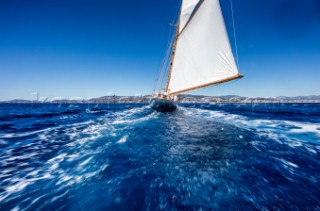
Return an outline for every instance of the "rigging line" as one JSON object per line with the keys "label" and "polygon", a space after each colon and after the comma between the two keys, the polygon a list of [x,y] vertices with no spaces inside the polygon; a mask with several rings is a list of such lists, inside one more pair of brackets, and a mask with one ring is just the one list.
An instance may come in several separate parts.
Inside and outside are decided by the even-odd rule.
{"label": "rigging line", "polygon": [[168,43],[166,49],[167,49],[165,54],[164,57],[161,68],[160,69],[157,80],[156,81],[155,87],[155,91],[159,91],[160,90],[164,79],[163,80],[166,70],[168,61],[168,57],[170,53],[171,45],[173,38],[173,32],[172,27],[170,27],[169,34],[167,42]]}
{"label": "rigging line", "polygon": [[169,63],[169,58],[170,56],[168,55],[171,55],[173,42],[174,38],[174,31],[173,31],[171,36],[172,36],[170,41],[169,44],[167,54],[165,58],[165,59],[160,79],[158,83],[158,87],[160,90],[161,92],[161,87],[163,86],[165,77],[167,75]]}
{"label": "rigging line", "polygon": [[[156,78],[154,87],[153,92],[153,94],[156,90],[159,83],[160,78],[163,71],[163,67],[165,64],[165,60],[166,56],[168,53],[168,47],[165,48],[167,49],[164,55],[165,56],[163,61],[162,62],[161,66]],[[170,39],[171,33],[169,29],[169,38],[167,39]]]}
{"label": "rigging line", "polygon": [[161,84],[163,80],[163,76],[162,75],[164,74],[167,64],[166,65],[167,61],[165,60],[163,64],[163,66],[161,70],[159,80],[157,82],[156,87],[156,91],[160,91],[159,90],[161,86]]}
{"label": "rigging line", "polygon": [[166,62],[167,55],[169,54],[170,46],[170,42],[172,38],[171,39],[172,35],[172,30],[170,26],[168,39],[167,43],[169,43],[169,45],[167,45],[164,59],[161,65],[160,70],[157,75],[154,86],[153,93],[155,92],[159,85],[159,81],[161,80],[161,75],[162,77],[164,67]]}
{"label": "rigging line", "polygon": [[[167,68],[168,63],[167,59],[168,55],[167,54],[171,53],[171,50],[172,42],[170,42],[174,40],[174,36],[172,32],[172,27],[170,27],[169,42],[169,44],[167,48],[167,52],[164,59],[162,66],[160,70],[154,87],[154,92],[158,87],[160,83],[160,86],[162,86],[163,81],[167,71],[168,66]],[[176,19],[176,18],[177,17],[173,18]],[[180,15],[179,13],[179,15],[178,18]],[[160,88],[161,90],[161,87]]]}
{"label": "rigging line", "polygon": [[238,69],[240,72],[240,67],[238,53],[237,40],[236,33],[235,24],[234,15],[233,4],[232,0],[230,0],[231,7],[232,17],[233,25],[234,33],[235,43],[236,53],[236,57],[237,61]]}

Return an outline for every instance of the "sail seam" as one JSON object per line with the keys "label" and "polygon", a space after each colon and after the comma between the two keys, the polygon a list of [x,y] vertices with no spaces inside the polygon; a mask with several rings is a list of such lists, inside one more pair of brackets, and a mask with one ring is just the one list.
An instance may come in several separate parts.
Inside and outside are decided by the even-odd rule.
{"label": "sail seam", "polygon": [[205,0],[202,0],[202,1],[198,3],[198,5],[194,11],[193,12],[189,19],[181,31],[180,33],[179,31],[178,37],[181,36],[181,35],[185,30],[190,23],[193,18],[197,12],[200,8],[202,4],[203,4]]}
{"label": "sail seam", "polygon": [[177,22],[176,31],[176,36],[174,41],[173,48],[171,53],[170,70],[169,70],[167,82],[165,90],[166,94],[168,94],[170,82],[171,80],[172,71],[173,67],[173,63],[175,58],[175,56],[179,34],[180,18],[181,18],[180,15],[181,17],[182,4],[180,8],[179,17]]}

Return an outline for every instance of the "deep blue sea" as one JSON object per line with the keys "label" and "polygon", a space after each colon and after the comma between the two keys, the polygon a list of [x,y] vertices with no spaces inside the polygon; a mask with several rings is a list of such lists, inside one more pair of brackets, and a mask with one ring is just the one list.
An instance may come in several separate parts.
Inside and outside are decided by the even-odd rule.
{"label": "deep blue sea", "polygon": [[188,104],[182,105],[173,113],[157,113],[145,105],[101,105],[36,104],[32,105],[12,104],[0,104],[0,210],[185,210],[320,210],[320,104]]}

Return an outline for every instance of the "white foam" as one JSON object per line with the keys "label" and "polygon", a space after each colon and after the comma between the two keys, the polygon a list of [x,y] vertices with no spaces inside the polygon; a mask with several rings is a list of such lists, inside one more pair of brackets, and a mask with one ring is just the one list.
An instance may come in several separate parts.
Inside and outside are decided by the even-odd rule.
{"label": "white foam", "polygon": [[59,167],[59,163],[53,163],[51,167],[50,166],[49,171],[53,171]]}
{"label": "white foam", "polygon": [[[283,159],[276,159],[279,160],[281,162],[282,162],[283,167],[287,170],[292,174],[295,174],[294,170],[300,167],[296,164]],[[288,179],[290,179],[289,177]]]}
{"label": "white foam", "polygon": [[33,153],[28,153],[23,155],[11,157],[6,158],[8,159],[3,159],[3,162],[7,162],[5,163],[11,162],[17,160],[19,160],[31,158],[37,155],[37,153],[35,152]]}
{"label": "white foam", "polygon": [[58,185],[67,181],[71,180],[72,178],[72,176],[63,175],[59,178],[61,179],[57,182],[57,186]]}
{"label": "white foam", "polygon": [[45,196],[46,195],[41,195],[43,196],[38,197],[32,201],[30,205],[34,204],[35,203]]}
{"label": "white foam", "polygon": [[137,119],[136,118],[130,119],[127,118],[129,117],[120,117],[120,118],[115,120],[114,122],[113,120],[113,124],[127,124],[125,125],[132,124],[140,123],[146,121],[148,121],[149,120],[157,117],[157,113],[151,113],[150,115]]}
{"label": "white foam", "polygon": [[[306,122],[304,123],[292,121],[276,120],[267,120],[263,119],[255,120],[250,120],[249,118],[239,115],[231,114],[219,111],[211,111],[199,109],[192,108],[190,109],[183,109],[185,114],[193,116],[198,115],[202,117],[209,118],[214,118],[217,120],[224,121],[236,125],[240,124],[247,127],[252,128],[256,128],[267,129],[275,131],[276,130],[283,130],[282,132],[289,131],[293,133],[314,133],[320,136],[320,124]],[[286,128],[281,128],[282,125],[290,126],[297,128],[287,130]]]}
{"label": "white foam", "polygon": [[293,148],[298,147],[304,146],[303,145],[301,142],[297,141],[292,141],[288,143],[289,146]]}
{"label": "white foam", "polygon": [[79,164],[79,167],[85,166],[87,164],[94,158],[92,157],[91,157],[87,159],[86,160]]}
{"label": "white foam", "polygon": [[80,154],[81,153],[75,153],[77,154],[68,155],[67,161],[70,162],[76,160],[76,159],[81,157]]}
{"label": "white foam", "polygon": [[[188,116],[206,118],[210,119],[214,119],[215,121],[234,125],[243,129],[254,131],[258,135],[272,140],[280,144],[286,144],[292,147],[297,147],[302,146],[314,154],[315,150],[308,148],[307,147],[300,138],[294,138],[296,134],[304,134],[308,133],[320,137],[320,124],[316,123],[308,122],[301,122],[281,120],[257,119],[252,119],[248,117],[240,115],[230,114],[226,112],[220,111],[213,111],[195,108],[181,108],[184,114]],[[320,141],[319,139],[314,141]]]}
{"label": "white foam", "polygon": [[287,124],[291,124],[292,126],[299,127],[297,128],[289,130],[293,133],[313,133],[317,135],[318,136],[320,136],[320,131],[318,129],[320,126],[319,124],[304,123],[292,122],[286,122]]}
{"label": "white foam", "polygon": [[10,210],[13,211],[17,211],[21,210],[19,206],[17,206],[12,209]]}
{"label": "white foam", "polygon": [[47,140],[47,136],[44,134],[39,134],[38,137],[40,140]]}
{"label": "white foam", "polygon": [[9,194],[0,194],[0,202],[1,202],[9,196]]}
{"label": "white foam", "polygon": [[66,153],[63,153],[59,155],[49,160],[48,159],[48,163],[52,163],[59,162],[63,161],[67,155]]}
{"label": "white foam", "polygon": [[127,135],[123,137],[116,143],[121,144],[122,144],[126,142],[128,137]]}
{"label": "white foam", "polygon": [[13,185],[9,186],[5,188],[6,192],[9,194],[15,193],[21,191],[27,187],[30,183],[29,181],[22,180]]}
{"label": "white foam", "polygon": [[313,149],[309,148],[311,147],[306,147],[306,149],[310,152],[314,154],[317,154],[317,151]]}
{"label": "white foam", "polygon": [[101,111],[97,110],[86,109],[86,113],[87,113],[91,114],[100,112]]}
{"label": "white foam", "polygon": [[53,197],[50,201],[51,203],[58,200],[59,199],[63,197],[68,193],[66,192],[65,192],[60,195]]}
{"label": "white foam", "polygon": [[0,138],[11,138],[15,136],[15,134],[14,134],[10,133],[12,134],[7,134],[0,136]]}

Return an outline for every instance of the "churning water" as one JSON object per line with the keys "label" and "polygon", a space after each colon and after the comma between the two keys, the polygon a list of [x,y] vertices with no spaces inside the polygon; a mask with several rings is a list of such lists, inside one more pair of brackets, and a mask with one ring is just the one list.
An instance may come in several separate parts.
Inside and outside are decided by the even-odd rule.
{"label": "churning water", "polygon": [[154,112],[146,105],[123,105],[115,110],[105,105],[34,105],[2,104],[0,110],[0,210],[195,210],[215,210],[219,209],[236,210],[297,210],[301,209],[320,210],[320,104],[280,105],[219,105],[199,104],[182,106],[175,112],[166,114]]}

